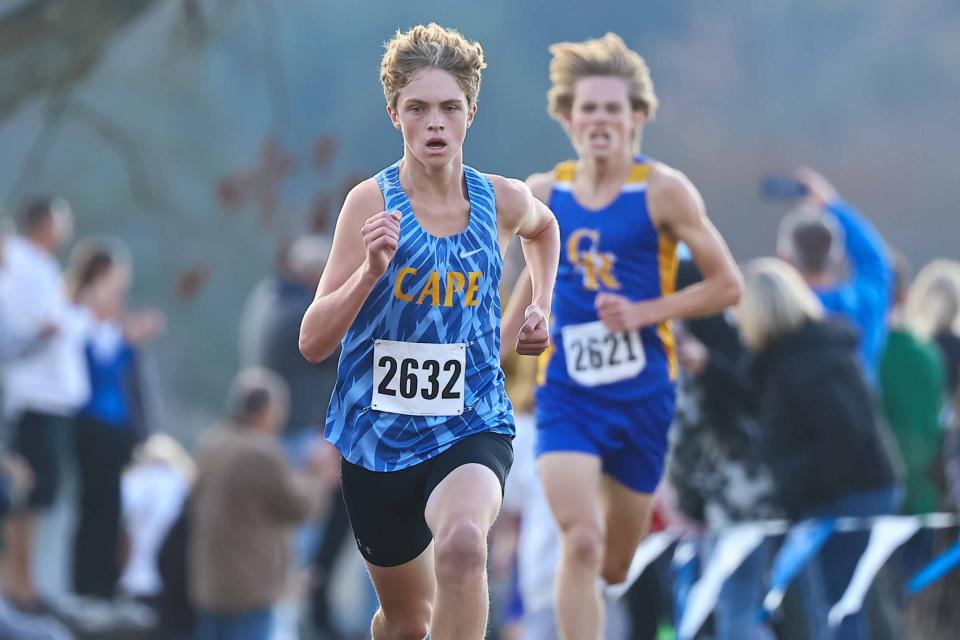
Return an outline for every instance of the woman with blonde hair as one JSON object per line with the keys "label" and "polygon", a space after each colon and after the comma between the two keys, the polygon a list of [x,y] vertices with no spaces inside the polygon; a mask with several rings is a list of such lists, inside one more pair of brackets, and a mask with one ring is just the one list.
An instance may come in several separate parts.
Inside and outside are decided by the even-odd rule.
{"label": "woman with blonde hair", "polygon": [[[839,321],[825,319],[821,304],[793,267],[777,259],[763,258],[751,262],[745,271],[745,288],[738,315],[744,342],[754,355],[751,371],[751,392],[756,403],[762,432],[761,445],[771,468],[783,508],[793,518],[853,516],[871,516],[896,512],[899,499],[896,475],[877,422],[873,399],[857,357],[857,341],[854,331]],[[823,549],[818,561],[800,581],[814,625],[826,625],[826,607],[839,600],[869,539],[866,531],[834,535]],[[847,617],[837,631],[836,638],[870,638],[867,617],[859,613]]]}
{"label": "woman with blonde hair", "polygon": [[129,550],[120,583],[125,594],[142,599],[152,604],[159,598],[164,586],[157,564],[161,546],[170,528],[179,516],[190,489],[196,470],[192,458],[178,441],[164,433],[155,433],[135,449],[133,463],[126,471],[122,479],[122,510]]}
{"label": "woman with blonde hair", "polygon": [[921,339],[932,340],[940,350],[946,371],[947,394],[951,398],[956,398],[960,371],[960,262],[943,259],[935,259],[926,265],[917,275],[907,295],[905,318],[907,326]]}
{"label": "woman with blonde hair", "polygon": [[763,351],[780,337],[798,329],[809,322],[823,319],[825,313],[820,303],[795,269],[779,259],[762,258],[749,263],[747,275],[747,289],[744,294],[737,313],[744,342],[752,351]]}

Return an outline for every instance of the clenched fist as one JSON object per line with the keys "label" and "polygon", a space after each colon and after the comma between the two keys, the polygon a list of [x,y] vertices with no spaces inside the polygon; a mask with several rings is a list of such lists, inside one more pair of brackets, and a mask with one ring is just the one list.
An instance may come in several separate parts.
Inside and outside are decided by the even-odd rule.
{"label": "clenched fist", "polygon": [[364,246],[366,250],[365,261],[367,270],[378,277],[384,274],[397,250],[400,236],[400,213],[396,211],[387,212],[385,211],[368,218],[361,229]]}
{"label": "clenched fist", "polygon": [[525,321],[520,330],[516,347],[516,352],[520,355],[540,355],[549,346],[549,333],[546,316],[541,309],[535,305],[530,305],[524,313]]}
{"label": "clenched fist", "polygon": [[597,294],[595,301],[598,317],[609,331],[614,332],[636,329],[655,324],[659,321],[654,314],[656,302],[655,300],[648,300],[633,302],[623,296],[612,293],[602,292]]}

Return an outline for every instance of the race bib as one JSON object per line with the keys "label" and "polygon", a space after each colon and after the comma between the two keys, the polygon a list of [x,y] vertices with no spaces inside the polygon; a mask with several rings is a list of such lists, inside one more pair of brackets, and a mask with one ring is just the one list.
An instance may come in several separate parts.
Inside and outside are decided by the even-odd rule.
{"label": "race bib", "polygon": [[645,354],[639,329],[612,333],[599,321],[562,327],[562,337],[568,374],[575,382],[588,387],[612,383],[635,377],[644,369],[646,363]]}
{"label": "race bib", "polygon": [[413,343],[385,340],[375,340],[374,347],[373,391],[371,409],[378,411],[408,415],[429,416],[443,416],[462,415],[464,408],[465,370],[465,343],[451,344]]}

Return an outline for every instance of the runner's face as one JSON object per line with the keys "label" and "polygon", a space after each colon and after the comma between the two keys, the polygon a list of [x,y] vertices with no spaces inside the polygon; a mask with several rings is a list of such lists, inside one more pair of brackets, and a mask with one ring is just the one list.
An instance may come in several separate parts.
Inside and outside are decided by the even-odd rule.
{"label": "runner's face", "polygon": [[645,120],[645,116],[640,112],[632,112],[627,83],[619,78],[608,76],[588,76],[577,81],[570,115],[563,123],[580,157],[609,158],[632,154],[634,137]]}
{"label": "runner's face", "polygon": [[399,92],[396,108],[387,108],[394,125],[402,131],[406,152],[427,166],[443,166],[460,157],[465,136],[476,112],[476,106],[468,106],[466,96],[451,73],[435,68],[428,68],[421,71]]}

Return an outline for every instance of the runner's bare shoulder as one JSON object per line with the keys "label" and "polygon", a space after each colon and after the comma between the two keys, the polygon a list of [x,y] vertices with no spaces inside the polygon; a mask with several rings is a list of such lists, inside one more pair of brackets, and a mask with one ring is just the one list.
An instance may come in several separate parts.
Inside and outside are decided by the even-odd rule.
{"label": "runner's bare shoulder", "polygon": [[548,205],[548,203],[554,180],[554,175],[552,171],[537,173],[533,174],[527,178],[526,183],[531,190],[535,198]]}

